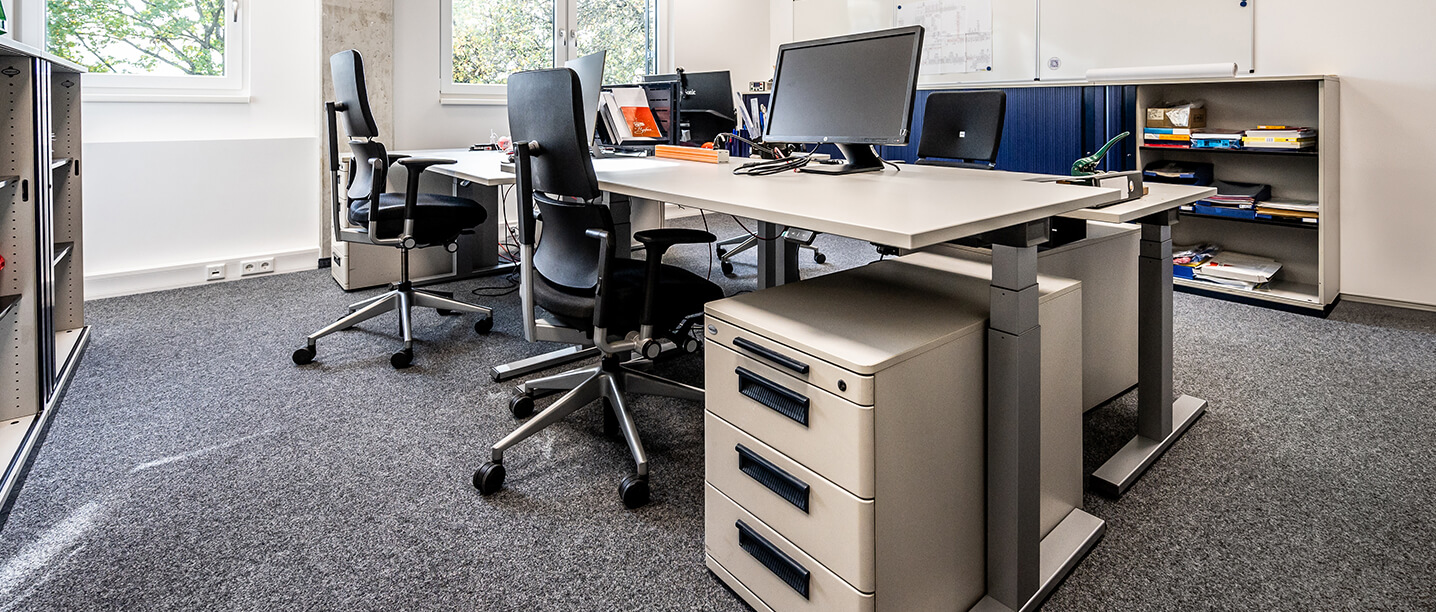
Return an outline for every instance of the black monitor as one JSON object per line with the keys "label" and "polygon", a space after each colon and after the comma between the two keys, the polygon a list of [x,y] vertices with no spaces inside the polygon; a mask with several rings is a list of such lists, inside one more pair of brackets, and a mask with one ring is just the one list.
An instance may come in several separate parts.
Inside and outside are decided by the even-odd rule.
{"label": "black monitor", "polygon": [[828,168],[809,166],[804,171],[838,174],[883,170],[884,163],[872,150],[871,145],[902,145],[907,144],[915,98],[924,29],[920,25],[781,45],[779,51],[764,137],[764,143],[835,143],[847,161],[844,165]]}
{"label": "black monitor", "polygon": [[680,102],[680,112],[685,128],[690,132],[687,141],[700,143],[713,141],[717,134],[729,132],[736,126],[734,96],[729,71],[685,72],[680,68],[677,73],[649,75],[643,76],[644,82],[657,82],[678,81],[682,90]]}

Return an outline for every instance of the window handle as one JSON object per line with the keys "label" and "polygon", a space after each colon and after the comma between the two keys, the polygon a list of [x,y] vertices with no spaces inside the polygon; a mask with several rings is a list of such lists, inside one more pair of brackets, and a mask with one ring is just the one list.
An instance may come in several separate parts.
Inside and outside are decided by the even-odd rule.
{"label": "window handle", "polygon": [[241,0],[232,0],[232,14],[231,19],[233,23],[238,23],[240,16],[240,10]]}

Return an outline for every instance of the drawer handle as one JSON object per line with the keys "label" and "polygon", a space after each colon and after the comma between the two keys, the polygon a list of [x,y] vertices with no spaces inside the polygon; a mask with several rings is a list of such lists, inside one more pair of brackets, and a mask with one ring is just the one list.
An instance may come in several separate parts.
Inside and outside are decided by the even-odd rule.
{"label": "drawer handle", "polygon": [[741,394],[805,426],[808,426],[809,399],[742,367],[734,369],[739,379],[739,390]]}
{"label": "drawer handle", "polygon": [[739,470],[746,474],[765,487],[805,513],[809,513],[810,486],[763,458],[739,443],[735,449],[739,456]]}
{"label": "drawer handle", "polygon": [[736,347],[753,353],[780,366],[800,374],[807,374],[810,369],[808,365],[766,348],[743,338],[735,338],[732,343]]}
{"label": "drawer handle", "polygon": [[750,528],[740,520],[735,523],[739,533],[739,544],[742,549],[803,597],[809,599],[810,572]]}

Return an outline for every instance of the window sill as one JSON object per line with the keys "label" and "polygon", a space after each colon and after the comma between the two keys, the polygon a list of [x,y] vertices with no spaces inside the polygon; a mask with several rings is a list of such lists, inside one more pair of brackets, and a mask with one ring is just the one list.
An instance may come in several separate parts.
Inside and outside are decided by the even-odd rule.
{"label": "window sill", "polygon": [[209,104],[249,104],[252,100],[248,93],[223,94],[161,93],[106,93],[87,91],[82,94],[82,102],[89,103],[186,103]]}
{"label": "window sill", "polygon": [[441,93],[439,99],[441,105],[472,106],[507,106],[507,101],[506,95],[493,96],[483,95],[461,94],[445,94]]}

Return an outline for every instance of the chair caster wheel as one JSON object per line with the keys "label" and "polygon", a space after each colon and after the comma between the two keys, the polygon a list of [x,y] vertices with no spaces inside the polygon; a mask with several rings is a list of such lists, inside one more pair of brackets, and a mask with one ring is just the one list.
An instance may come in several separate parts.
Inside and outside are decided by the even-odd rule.
{"label": "chair caster wheel", "polygon": [[475,332],[481,334],[487,334],[493,329],[493,320],[492,316],[488,316],[475,322],[474,327]]}
{"label": "chair caster wheel", "polygon": [[724,247],[716,247],[716,252],[717,256],[722,257],[727,254],[727,249]]}
{"label": "chair caster wheel", "polygon": [[514,419],[523,419],[532,415],[535,407],[532,394],[521,393],[513,397],[509,403],[509,408]]}
{"label": "chair caster wheel", "polygon": [[645,505],[650,501],[650,490],[647,477],[633,475],[624,478],[620,483],[619,492],[624,505],[629,509],[636,509]]}
{"label": "chair caster wheel", "polygon": [[721,262],[720,266],[722,273],[726,276],[732,276],[734,273],[734,265],[730,262],[725,261]]}
{"label": "chair caster wheel", "polygon": [[497,492],[503,487],[506,471],[503,465],[490,461],[482,465],[474,474],[472,480],[473,485],[482,495],[487,496]]}
{"label": "chair caster wheel", "polygon": [[825,264],[827,260],[827,255],[820,253],[814,253],[813,257],[813,261],[817,264]]}
{"label": "chair caster wheel", "polygon": [[391,355],[391,365],[396,369],[403,369],[409,367],[412,363],[413,357],[413,353],[412,349],[403,349]]}
{"label": "chair caster wheel", "polygon": [[297,365],[305,365],[310,363],[316,358],[316,351],[314,348],[304,347],[293,352],[292,357],[293,362]]}

